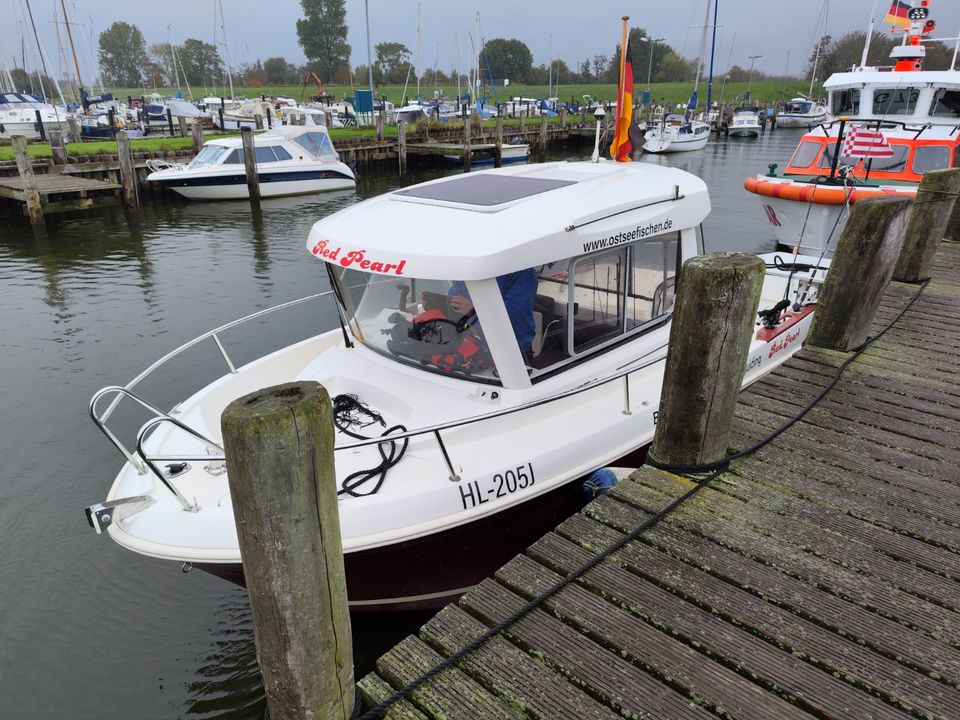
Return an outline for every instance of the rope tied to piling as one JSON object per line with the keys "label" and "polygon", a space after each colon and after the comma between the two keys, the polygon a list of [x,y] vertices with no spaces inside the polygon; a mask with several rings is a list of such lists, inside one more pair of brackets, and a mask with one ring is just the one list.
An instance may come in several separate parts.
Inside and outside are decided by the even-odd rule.
{"label": "rope tied to piling", "polygon": [[[852,354],[838,367],[829,383],[803,408],[782,426],[748,447],[717,461],[700,465],[678,465],[658,462],[648,451],[646,463],[654,468],[686,477],[694,483],[689,489],[630,532],[598,553],[559,581],[530,600],[423,674],[360,716],[358,720],[377,720],[398,700],[409,698],[411,694],[445,670],[450,668],[504,630],[510,627],[605,560],[658,524],[684,503],[725,472],[731,462],[752,454],[768,444],[799,421],[833,389],[847,368],[872,344],[898,323],[919,298],[929,283],[927,278],[920,286],[908,303],[882,330],[852,350]],[[699,478],[692,478],[691,475],[705,475]]]}

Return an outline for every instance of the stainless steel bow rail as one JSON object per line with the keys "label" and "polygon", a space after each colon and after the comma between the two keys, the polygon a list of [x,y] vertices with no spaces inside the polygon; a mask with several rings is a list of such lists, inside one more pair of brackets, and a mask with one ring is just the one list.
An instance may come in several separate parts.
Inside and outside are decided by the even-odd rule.
{"label": "stainless steel bow rail", "polygon": [[[142,475],[152,472],[177,499],[185,511],[195,512],[200,509],[177,489],[173,480],[185,470],[169,466],[195,462],[207,463],[207,470],[213,474],[210,463],[225,463],[224,449],[220,444],[175,418],[179,404],[166,412],[133,391],[144,379],[182,353],[208,339],[213,341],[232,375],[238,372],[219,337],[224,331],[281,310],[334,294],[332,290],[308,296],[260,311],[218,327],[191,340],[159,359],[125,385],[104,387],[91,398],[89,412],[91,419],[131,465]],[[630,414],[629,375],[666,359],[666,343],[620,367],[612,374],[560,393],[512,407],[368,439],[336,444],[335,451],[352,449],[431,434],[435,437],[452,481],[460,480],[441,435],[442,431],[510,415],[580,394],[619,380],[623,381],[624,414]],[[202,455],[151,455],[143,447],[152,430],[167,422],[206,445],[209,453]],[[155,415],[138,430],[135,449],[129,450],[108,426],[107,422],[123,398],[128,398]],[[113,507],[130,502],[133,513],[149,505],[142,502],[145,496],[118,499],[88,507],[86,511],[92,526],[99,533],[112,522]],[[112,398],[102,413],[98,407],[108,397]]]}

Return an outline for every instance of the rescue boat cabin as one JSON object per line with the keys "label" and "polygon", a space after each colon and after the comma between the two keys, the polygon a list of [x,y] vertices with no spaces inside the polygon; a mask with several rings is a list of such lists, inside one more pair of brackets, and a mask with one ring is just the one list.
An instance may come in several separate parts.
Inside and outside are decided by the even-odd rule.
{"label": "rescue boat cabin", "polygon": [[[699,225],[711,209],[706,187],[700,179],[679,170],[644,164],[563,162],[453,176],[370,199],[315,223],[306,248],[325,263],[339,302],[347,343],[361,348],[371,361],[378,357],[464,381],[522,391],[563,372],[668,326],[681,262],[702,252]],[[444,228],[440,233],[422,232],[429,227]],[[419,228],[409,235],[402,228]]]}

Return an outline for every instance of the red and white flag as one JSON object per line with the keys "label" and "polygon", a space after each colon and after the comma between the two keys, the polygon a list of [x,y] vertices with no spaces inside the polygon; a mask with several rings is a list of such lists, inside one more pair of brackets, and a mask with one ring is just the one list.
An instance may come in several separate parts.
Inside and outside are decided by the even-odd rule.
{"label": "red and white flag", "polygon": [[841,154],[846,157],[863,158],[888,158],[893,157],[894,151],[884,135],[879,131],[861,127],[853,127],[848,130],[843,143]]}

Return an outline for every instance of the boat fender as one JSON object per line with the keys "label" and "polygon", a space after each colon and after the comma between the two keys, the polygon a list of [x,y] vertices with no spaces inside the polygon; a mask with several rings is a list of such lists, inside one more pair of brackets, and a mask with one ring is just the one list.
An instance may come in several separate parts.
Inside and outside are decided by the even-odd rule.
{"label": "boat fender", "polygon": [[601,468],[594,471],[584,483],[583,488],[584,494],[588,497],[592,499],[598,496],[607,494],[608,490],[616,485],[618,480],[613,471],[608,468]]}

